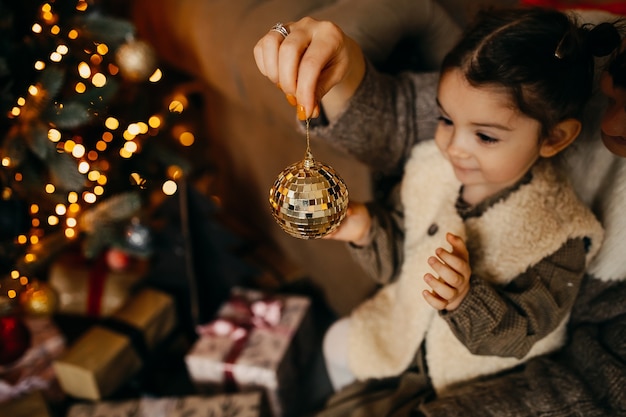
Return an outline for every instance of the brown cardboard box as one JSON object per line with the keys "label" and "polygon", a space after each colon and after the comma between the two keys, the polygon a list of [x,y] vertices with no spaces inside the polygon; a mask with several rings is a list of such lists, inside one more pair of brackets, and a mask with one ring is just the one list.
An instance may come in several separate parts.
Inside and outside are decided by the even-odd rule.
{"label": "brown cardboard box", "polygon": [[[142,365],[143,350],[150,350],[172,332],[176,323],[175,306],[172,298],[167,294],[154,289],[144,288],[136,294],[106,322],[91,327],[71,346],[65,354],[53,363],[60,386],[68,395],[78,398],[93,400],[99,400],[111,394],[140,369]],[[140,336],[141,341],[135,336]]]}

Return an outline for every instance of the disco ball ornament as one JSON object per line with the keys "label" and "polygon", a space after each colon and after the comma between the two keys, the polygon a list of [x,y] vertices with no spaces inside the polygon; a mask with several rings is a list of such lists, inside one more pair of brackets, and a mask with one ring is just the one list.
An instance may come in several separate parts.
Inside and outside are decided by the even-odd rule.
{"label": "disco ball ornament", "polygon": [[307,126],[307,150],[304,159],[285,168],[277,177],[269,192],[269,201],[274,219],[286,233],[294,237],[302,239],[318,239],[334,231],[345,217],[348,204],[348,190],[342,178],[337,174],[333,168],[315,160],[310,151],[308,143],[308,123]]}

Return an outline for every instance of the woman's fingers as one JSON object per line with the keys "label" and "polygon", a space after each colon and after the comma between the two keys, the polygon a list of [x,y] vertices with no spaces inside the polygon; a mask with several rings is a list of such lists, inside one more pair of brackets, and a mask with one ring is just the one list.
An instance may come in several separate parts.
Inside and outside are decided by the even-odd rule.
{"label": "woman's fingers", "polygon": [[258,41],[253,50],[255,61],[260,72],[272,82],[277,84],[279,79],[278,70],[278,50],[283,39],[282,35],[275,32],[269,32]]}
{"label": "woman's fingers", "polygon": [[319,115],[319,102],[328,91],[343,80],[349,68],[349,54],[346,45],[354,48],[337,25],[331,22],[319,21],[309,17],[305,17],[298,21],[283,25],[290,31],[286,38],[279,33],[271,30],[260,39],[254,47],[254,57],[260,72],[283,90],[292,105],[297,104],[299,118],[303,119]]}

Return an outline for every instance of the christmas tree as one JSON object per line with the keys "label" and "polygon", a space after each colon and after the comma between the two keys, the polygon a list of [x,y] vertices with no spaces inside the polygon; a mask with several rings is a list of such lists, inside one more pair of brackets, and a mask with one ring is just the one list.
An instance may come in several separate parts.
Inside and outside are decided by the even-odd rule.
{"label": "christmas tree", "polygon": [[96,258],[107,248],[116,247],[133,256],[146,257],[151,251],[150,232],[142,218],[159,198],[176,195],[180,181],[185,179],[191,169],[185,150],[195,142],[195,135],[182,118],[189,106],[189,98],[183,89],[164,91],[163,83],[166,77],[151,46],[137,37],[133,24],[127,19],[111,13],[105,3],[83,1],[46,1],[0,2],[0,109],[4,115],[0,129],[0,297],[15,301],[32,283],[37,282],[48,264],[70,245],[77,245],[86,259]]}

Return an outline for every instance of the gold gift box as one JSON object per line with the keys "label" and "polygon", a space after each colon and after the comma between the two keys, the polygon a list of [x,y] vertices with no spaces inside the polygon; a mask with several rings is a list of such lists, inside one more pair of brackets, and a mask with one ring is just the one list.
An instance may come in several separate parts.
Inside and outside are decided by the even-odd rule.
{"label": "gold gift box", "polygon": [[[53,364],[59,384],[65,393],[73,397],[91,400],[99,400],[111,394],[138,371],[142,365],[141,352],[137,352],[131,334],[126,334],[117,326],[108,327],[98,324],[89,329],[57,360]],[[176,324],[176,317],[174,301],[168,294],[151,288],[143,288],[136,294],[120,309],[112,317],[111,323],[119,323],[139,331],[148,351],[168,336]]]}
{"label": "gold gift box", "polygon": [[[133,259],[128,268],[118,271],[109,269],[102,260],[89,261],[75,252],[67,252],[59,257],[56,261],[51,264],[48,277],[48,282],[58,295],[58,312],[64,314],[87,315],[106,317],[111,315],[125,304],[134,288],[144,279],[148,268],[148,261],[141,259]],[[88,298],[93,285],[98,285],[93,282],[95,273],[104,274],[100,295],[96,306],[90,306]],[[101,267],[103,271],[96,271]]]}
{"label": "gold gift box", "polygon": [[0,417],[49,417],[52,416],[42,393],[38,391],[34,391],[30,393],[6,402],[0,403]]}

